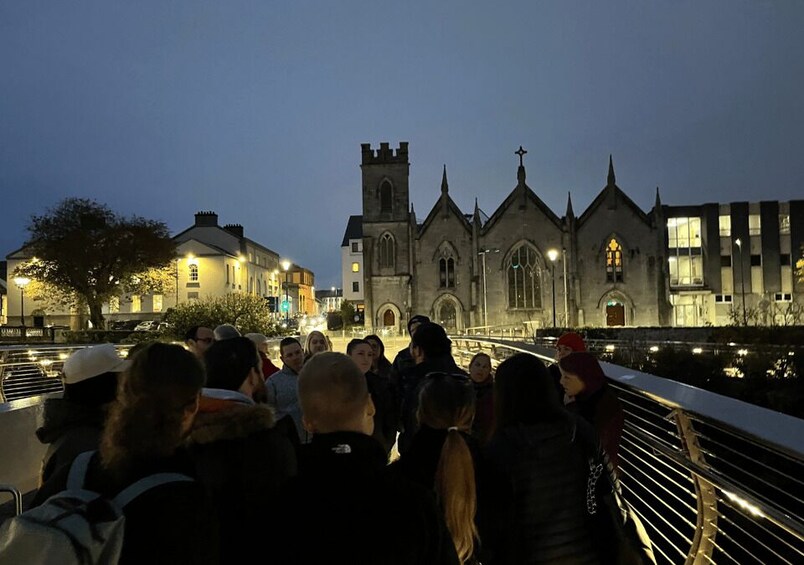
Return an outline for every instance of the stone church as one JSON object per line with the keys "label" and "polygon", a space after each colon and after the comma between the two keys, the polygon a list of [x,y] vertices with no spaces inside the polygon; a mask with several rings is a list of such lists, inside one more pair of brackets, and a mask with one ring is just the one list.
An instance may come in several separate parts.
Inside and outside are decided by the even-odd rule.
{"label": "stone church", "polygon": [[554,326],[670,326],[672,313],[669,295],[663,210],[657,188],[655,208],[646,214],[617,185],[611,159],[606,184],[580,217],[574,213],[570,196],[563,217],[553,212],[527,184],[523,157],[526,152],[520,146],[516,187],[489,217],[476,205],[471,215],[461,211],[450,196],[446,167],[442,176],[440,198],[420,223],[409,200],[409,169],[408,142],[401,142],[396,150],[382,142],[377,150],[362,143],[362,238],[363,296],[367,329],[403,329],[410,315],[425,314],[454,332],[486,326],[524,325],[530,329]]}

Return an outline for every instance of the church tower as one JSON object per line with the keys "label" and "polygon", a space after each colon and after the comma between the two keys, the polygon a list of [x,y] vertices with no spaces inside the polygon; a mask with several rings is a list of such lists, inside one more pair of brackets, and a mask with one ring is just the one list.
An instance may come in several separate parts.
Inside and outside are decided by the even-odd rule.
{"label": "church tower", "polygon": [[361,145],[362,159],[361,163],[362,179],[364,272],[365,321],[366,329],[370,331],[376,327],[394,328],[398,330],[405,328],[413,299],[412,279],[413,247],[416,225],[409,199],[409,175],[408,142],[400,142],[397,150],[392,150],[387,142],[382,142],[376,151],[368,143]]}

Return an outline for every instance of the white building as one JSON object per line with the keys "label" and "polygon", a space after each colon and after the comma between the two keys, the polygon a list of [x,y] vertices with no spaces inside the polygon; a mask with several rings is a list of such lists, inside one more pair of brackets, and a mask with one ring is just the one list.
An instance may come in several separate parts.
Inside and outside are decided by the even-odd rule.
{"label": "white building", "polygon": [[352,215],[349,219],[343,239],[341,248],[343,289],[342,298],[354,305],[356,311],[362,312],[364,308],[364,273],[362,215]]}

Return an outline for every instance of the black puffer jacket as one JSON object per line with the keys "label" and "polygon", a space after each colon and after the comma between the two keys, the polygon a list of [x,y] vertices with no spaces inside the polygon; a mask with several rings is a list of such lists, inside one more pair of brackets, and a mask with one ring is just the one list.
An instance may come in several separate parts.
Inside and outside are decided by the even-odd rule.
{"label": "black puffer jacket", "polygon": [[315,563],[362,565],[458,565],[458,559],[433,495],[422,487],[388,471],[385,455],[379,443],[369,436],[354,432],[315,434],[311,442],[300,449],[300,475],[290,482],[273,510],[272,523],[262,536],[269,542],[259,546],[266,551],[266,562],[287,565],[303,565]]}
{"label": "black puffer jacket", "polygon": [[566,414],[566,420],[523,426],[507,427],[497,433],[485,451],[490,474],[486,483],[483,520],[480,526],[480,537],[484,544],[485,564],[545,564],[549,563],[596,564],[599,560],[586,512],[586,489],[589,469],[585,446],[578,440],[578,428],[585,427],[584,433],[594,437],[594,433],[586,422],[574,415]]}

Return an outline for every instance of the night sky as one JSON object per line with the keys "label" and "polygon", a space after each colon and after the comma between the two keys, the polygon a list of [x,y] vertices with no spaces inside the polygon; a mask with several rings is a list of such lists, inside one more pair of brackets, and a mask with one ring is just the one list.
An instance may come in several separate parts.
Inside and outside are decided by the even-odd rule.
{"label": "night sky", "polygon": [[664,204],[804,199],[804,3],[799,0],[587,0],[469,2],[454,0],[396,2],[310,1],[69,1],[4,0],[0,6],[0,254],[4,256],[24,243],[28,219],[68,196],[95,198],[118,212],[164,220],[174,233],[190,226],[197,210],[215,210],[223,223],[242,223],[248,236],[316,272],[316,287],[340,286],[340,244],[349,214],[361,214],[360,143],[410,141],[411,197],[421,222],[440,195],[441,168],[446,163],[452,198],[468,213],[476,199],[489,216],[516,184],[517,146],[525,146],[528,185],[559,215],[563,215],[569,190],[578,216],[605,184],[609,154],[613,153],[618,185],[647,212],[659,185]]}

